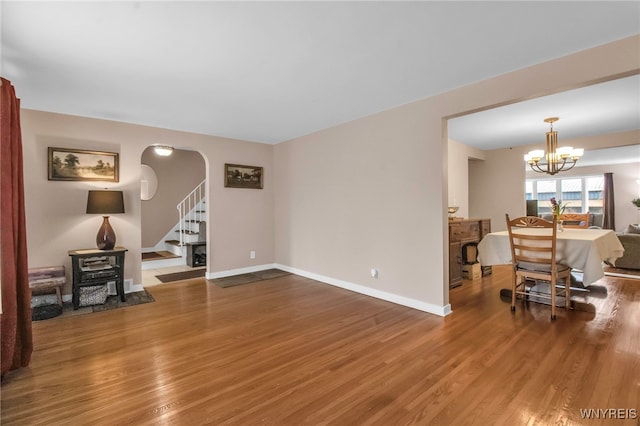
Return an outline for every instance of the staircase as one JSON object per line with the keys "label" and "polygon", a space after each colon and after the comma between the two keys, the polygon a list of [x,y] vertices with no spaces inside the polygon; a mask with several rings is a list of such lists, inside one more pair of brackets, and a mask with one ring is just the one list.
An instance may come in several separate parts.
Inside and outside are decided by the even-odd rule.
{"label": "staircase", "polygon": [[172,266],[187,265],[187,244],[206,240],[206,198],[205,194],[206,188],[206,178],[192,190],[176,207],[178,211],[178,221],[174,227],[168,232],[154,248],[157,251],[168,251],[179,257],[177,258],[162,260],[156,260],[149,262],[143,262],[143,270]]}
{"label": "staircase", "polygon": [[[205,197],[206,183],[204,179],[200,184],[195,187],[176,207],[178,211],[179,222],[173,230],[177,239],[165,240],[165,243],[169,246],[181,248],[185,246],[185,244],[205,240],[207,235],[200,235],[207,232],[204,224],[206,217],[206,201]],[[184,255],[183,249],[179,254]]]}

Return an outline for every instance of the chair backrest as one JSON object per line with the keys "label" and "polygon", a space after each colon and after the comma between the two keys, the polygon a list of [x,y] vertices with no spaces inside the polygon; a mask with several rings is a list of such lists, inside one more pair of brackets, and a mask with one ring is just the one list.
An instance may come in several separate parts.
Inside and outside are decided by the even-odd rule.
{"label": "chair backrest", "polygon": [[512,263],[515,268],[524,264],[531,264],[535,270],[538,267],[547,269],[553,273],[556,273],[556,218],[552,221],[548,221],[538,217],[527,216],[510,219],[508,214],[506,214],[506,222],[509,235],[512,257]]}
{"label": "chair backrest", "polygon": [[582,228],[587,229],[590,225],[590,213],[578,214],[580,213],[567,213],[560,215],[559,220],[563,220],[563,227],[570,228]]}

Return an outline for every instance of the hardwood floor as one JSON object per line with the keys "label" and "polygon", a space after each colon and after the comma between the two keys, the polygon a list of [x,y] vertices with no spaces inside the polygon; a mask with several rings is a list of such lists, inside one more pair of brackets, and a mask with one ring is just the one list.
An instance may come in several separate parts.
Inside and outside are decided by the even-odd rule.
{"label": "hardwood floor", "polygon": [[[109,311],[33,323],[35,349],[30,367],[7,374],[2,383],[1,424],[58,424],[129,424],[142,425],[171,424],[300,425],[305,424],[450,425],[589,424],[637,425],[640,394],[640,281],[608,277],[599,282],[601,291],[583,299],[595,306],[596,312],[558,310],[558,320],[550,322],[549,306],[532,304],[511,314],[508,302],[500,300],[499,289],[510,285],[507,267],[495,267],[494,274],[450,291],[453,314],[444,318],[350,292],[295,275],[224,289],[199,279],[149,289],[157,302]],[[616,419],[582,419],[580,409],[620,409]]]}

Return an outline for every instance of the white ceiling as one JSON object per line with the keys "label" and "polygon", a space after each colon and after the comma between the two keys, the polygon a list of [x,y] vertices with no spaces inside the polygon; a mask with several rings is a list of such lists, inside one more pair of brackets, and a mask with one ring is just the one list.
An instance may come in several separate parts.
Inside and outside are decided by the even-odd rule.
{"label": "white ceiling", "polygon": [[535,144],[541,144],[544,149],[545,134],[551,128],[543,119],[550,117],[560,117],[553,127],[558,133],[559,144],[568,139],[640,129],[640,75],[632,76],[539,98],[456,118],[449,120],[449,137],[464,144],[483,149],[490,149]]}
{"label": "white ceiling", "polygon": [[[2,29],[1,74],[13,83],[24,108],[113,120],[266,143],[276,143],[551,59],[640,33],[640,1],[609,2],[398,2],[23,2],[1,1],[0,8]],[[553,114],[562,117],[555,127],[563,137],[580,132],[610,132],[640,127],[638,76],[450,121],[450,135],[461,142],[484,149],[533,143],[541,139],[547,128],[542,119]]]}
{"label": "white ceiling", "polygon": [[[583,167],[599,165],[618,164],[637,162],[640,162],[640,144],[633,145],[607,148],[588,150],[584,151],[584,156],[580,159],[576,165],[576,167]],[[528,169],[528,165],[525,165],[525,169]]]}

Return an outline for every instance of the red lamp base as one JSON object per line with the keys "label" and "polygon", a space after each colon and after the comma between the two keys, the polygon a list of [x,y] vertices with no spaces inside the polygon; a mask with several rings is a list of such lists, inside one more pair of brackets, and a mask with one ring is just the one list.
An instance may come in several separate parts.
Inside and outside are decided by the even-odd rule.
{"label": "red lamp base", "polygon": [[103,216],[103,222],[97,234],[96,241],[98,249],[103,250],[111,250],[114,248],[116,240],[116,236],[114,231],[109,222],[109,216]]}

